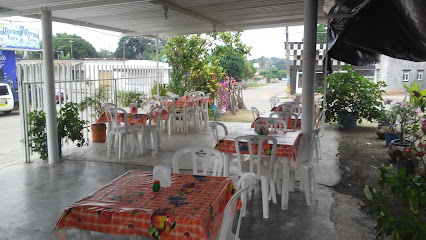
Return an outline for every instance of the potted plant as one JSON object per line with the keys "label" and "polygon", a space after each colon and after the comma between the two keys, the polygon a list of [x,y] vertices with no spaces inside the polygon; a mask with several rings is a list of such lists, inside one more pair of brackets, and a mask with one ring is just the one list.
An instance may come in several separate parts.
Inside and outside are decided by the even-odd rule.
{"label": "potted plant", "polygon": [[[102,104],[108,102],[109,98],[109,89],[106,87],[100,86],[95,93],[91,96],[85,98],[79,105],[80,111],[90,108],[95,118],[99,119],[104,112]],[[101,143],[106,141],[106,123],[95,123],[91,125],[92,133],[92,141],[95,143]]]}
{"label": "potted plant", "polygon": [[376,83],[365,78],[354,70],[353,66],[345,65],[341,71],[328,75],[327,81],[329,86],[326,95],[326,109],[325,116],[327,122],[338,120],[338,116],[342,117],[344,129],[356,129],[356,122],[362,122],[362,118],[371,122],[375,119],[379,118],[383,108],[382,97],[384,90],[381,89],[387,85],[383,81],[379,81]]}
{"label": "potted plant", "polygon": [[[392,108],[392,107],[387,111],[385,110],[380,113],[380,117],[376,120],[378,120],[378,125],[376,129],[376,133],[379,139],[385,140],[385,133],[391,131],[391,127],[395,124],[396,118],[394,112],[390,111]],[[391,103],[392,101],[393,100],[385,99],[384,101],[384,105],[387,105]]]}
{"label": "potted plant", "polygon": [[133,91],[119,91],[118,98],[119,106],[122,107],[129,107],[130,105],[130,103],[136,103],[138,107],[142,105],[143,102],[147,100],[147,98],[145,94],[141,92]]}
{"label": "potted plant", "polygon": [[399,136],[398,139],[392,140],[389,144],[388,149],[388,153],[392,160],[396,161],[398,157],[402,156],[402,154],[406,148],[411,146],[413,143],[413,138],[412,140],[413,135],[416,131],[415,130],[416,123],[419,119],[417,117],[416,111],[412,105],[406,102],[399,102],[394,105],[391,111],[396,115],[396,121],[392,129],[393,132],[397,132]]}
{"label": "potted plant", "polygon": [[[59,145],[59,156],[62,153],[61,148],[61,143],[62,139],[69,140],[73,142],[77,142],[76,146],[80,147],[88,145],[88,139],[84,139],[83,130],[88,122],[80,119],[78,112],[78,107],[76,103],[69,102],[63,106],[57,114],[58,143]],[[46,121],[46,117],[44,111],[40,110],[41,111],[34,111],[29,114],[29,122],[30,126],[29,135],[31,138],[31,142],[33,151],[38,152],[41,159],[46,160],[47,158],[47,144]]]}

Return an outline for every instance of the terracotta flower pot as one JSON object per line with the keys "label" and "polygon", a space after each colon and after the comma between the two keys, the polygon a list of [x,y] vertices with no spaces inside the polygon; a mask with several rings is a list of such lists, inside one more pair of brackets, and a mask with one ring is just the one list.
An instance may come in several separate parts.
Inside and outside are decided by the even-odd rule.
{"label": "terracotta flower pot", "polygon": [[92,124],[91,128],[92,130],[92,141],[95,143],[104,143],[106,140],[106,124]]}

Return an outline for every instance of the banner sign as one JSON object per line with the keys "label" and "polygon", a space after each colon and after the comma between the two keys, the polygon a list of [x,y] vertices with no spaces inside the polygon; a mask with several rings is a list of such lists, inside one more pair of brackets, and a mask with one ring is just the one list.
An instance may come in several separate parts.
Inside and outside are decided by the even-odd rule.
{"label": "banner sign", "polygon": [[21,26],[12,25],[4,23],[0,23],[0,49],[2,48],[22,50],[40,50],[40,45],[39,30],[36,28]]}

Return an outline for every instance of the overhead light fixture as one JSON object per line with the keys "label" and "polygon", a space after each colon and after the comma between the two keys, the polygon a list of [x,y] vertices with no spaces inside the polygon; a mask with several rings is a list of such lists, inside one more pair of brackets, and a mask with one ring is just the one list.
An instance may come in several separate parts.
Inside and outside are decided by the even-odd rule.
{"label": "overhead light fixture", "polygon": [[163,10],[164,16],[167,21],[168,18],[168,7],[164,6],[163,5]]}

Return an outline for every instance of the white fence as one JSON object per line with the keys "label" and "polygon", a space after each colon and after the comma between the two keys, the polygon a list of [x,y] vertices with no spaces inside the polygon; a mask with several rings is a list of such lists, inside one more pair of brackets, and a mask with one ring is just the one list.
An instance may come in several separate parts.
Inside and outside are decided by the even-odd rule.
{"label": "white fence", "polygon": [[[119,92],[139,92],[144,93],[147,97],[151,97],[151,90],[158,80],[159,84],[168,83],[164,79],[168,74],[168,68],[161,67],[158,69],[154,66],[139,66],[95,65],[84,65],[72,63],[55,63],[54,71],[57,107],[57,112],[65,103],[70,102],[79,103],[89,97],[94,97],[101,87],[107,89],[107,101],[118,105],[119,99]],[[30,127],[28,114],[33,111],[37,110],[41,110],[45,111],[44,97],[43,64],[17,64],[18,89],[19,93],[19,106],[21,119],[22,133],[22,141],[24,144],[26,162],[30,162],[31,153],[31,140],[28,131]],[[96,122],[96,114],[89,108],[80,112],[80,117],[92,123]],[[85,136],[88,138],[92,138],[86,129]]]}

